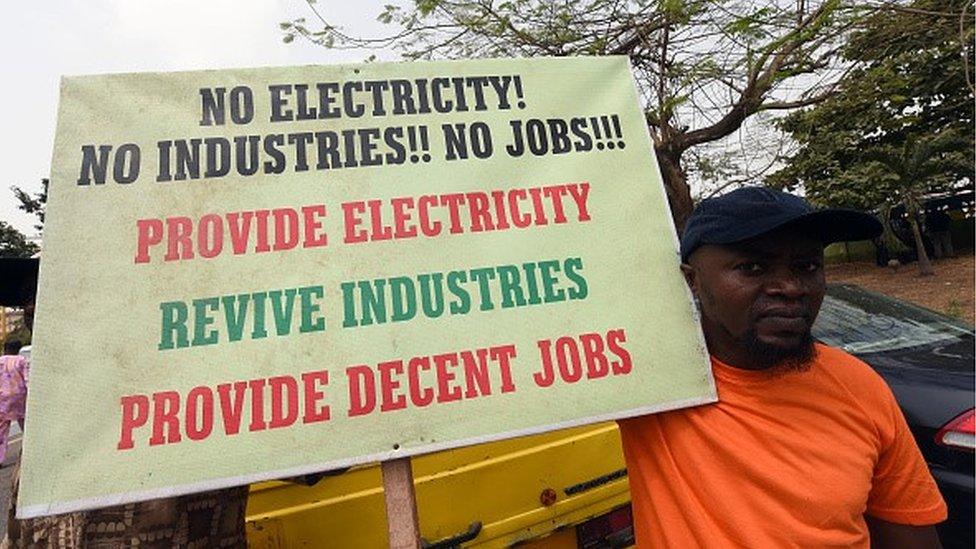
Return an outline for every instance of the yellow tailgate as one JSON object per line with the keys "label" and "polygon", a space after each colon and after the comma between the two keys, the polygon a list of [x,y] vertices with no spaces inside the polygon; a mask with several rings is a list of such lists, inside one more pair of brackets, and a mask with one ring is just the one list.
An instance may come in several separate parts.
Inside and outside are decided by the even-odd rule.
{"label": "yellow tailgate", "polygon": [[[481,526],[476,537],[464,546],[501,547],[552,535],[538,546],[551,547],[576,546],[571,526],[629,502],[629,495],[618,431],[614,423],[605,423],[413,457],[421,535],[431,543],[462,534],[479,522]],[[249,544],[253,547],[314,547],[373,548],[386,546],[386,524],[379,466],[357,467],[336,476],[327,476],[311,487],[285,482],[270,482],[252,485],[247,512]],[[555,500],[549,505],[542,504],[546,490]]]}

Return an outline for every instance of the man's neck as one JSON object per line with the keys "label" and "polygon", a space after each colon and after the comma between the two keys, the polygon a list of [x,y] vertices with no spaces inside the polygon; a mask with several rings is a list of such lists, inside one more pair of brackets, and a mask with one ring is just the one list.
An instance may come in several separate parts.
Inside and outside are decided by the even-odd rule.
{"label": "man's neck", "polygon": [[705,329],[704,333],[709,354],[721,362],[731,367],[739,369],[757,371],[769,369],[771,365],[761,362],[746,349],[733,340],[729,334],[723,333],[724,329]]}
{"label": "man's neck", "polygon": [[709,344],[709,352],[711,356],[726,365],[737,369],[753,371],[758,371],[767,370],[775,367],[775,365],[766,364],[753,360],[745,353],[726,352],[725,350],[717,352],[712,351],[712,346]]}

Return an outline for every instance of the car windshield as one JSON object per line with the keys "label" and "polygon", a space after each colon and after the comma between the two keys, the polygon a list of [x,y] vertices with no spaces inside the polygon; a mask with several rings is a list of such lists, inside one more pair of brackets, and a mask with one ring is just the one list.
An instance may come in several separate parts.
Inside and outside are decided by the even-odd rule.
{"label": "car windshield", "polygon": [[955,319],[903,302],[847,285],[830,285],[813,332],[815,337],[826,344],[839,347],[850,353],[867,353],[893,350],[973,338],[973,328]]}

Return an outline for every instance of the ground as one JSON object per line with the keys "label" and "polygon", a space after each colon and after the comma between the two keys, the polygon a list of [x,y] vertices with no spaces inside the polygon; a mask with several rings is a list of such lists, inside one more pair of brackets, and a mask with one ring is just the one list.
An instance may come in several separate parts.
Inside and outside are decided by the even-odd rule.
{"label": "ground", "polygon": [[976,316],[976,300],[974,274],[974,256],[971,250],[953,258],[933,261],[935,276],[920,277],[916,263],[893,268],[877,266],[873,263],[847,263],[828,265],[826,269],[828,282],[843,282],[852,283],[873,291],[910,302],[955,317],[973,324]]}

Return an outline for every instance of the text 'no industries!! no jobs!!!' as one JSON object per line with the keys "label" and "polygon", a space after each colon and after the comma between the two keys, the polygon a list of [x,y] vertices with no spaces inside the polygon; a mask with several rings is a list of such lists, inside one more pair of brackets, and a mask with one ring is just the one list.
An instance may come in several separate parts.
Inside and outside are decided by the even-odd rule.
{"label": "text 'no industries!! no jobs!!!'", "polygon": [[[384,128],[364,128],[255,135],[163,140],[157,142],[159,172],[155,176],[155,182],[165,182],[221,178],[232,174],[242,177],[327,170],[427,162],[432,160],[428,126],[395,126]],[[617,114],[585,117],[509,120],[510,140],[504,147],[505,155],[515,158],[528,154],[538,157],[626,147]],[[141,167],[141,149],[135,143],[127,143],[114,150],[112,145],[83,145],[80,172],[77,181],[78,186],[101,185],[110,179],[121,184],[132,184],[138,179]],[[490,126],[485,122],[441,124],[445,161],[492,158],[495,154],[494,138]]]}

